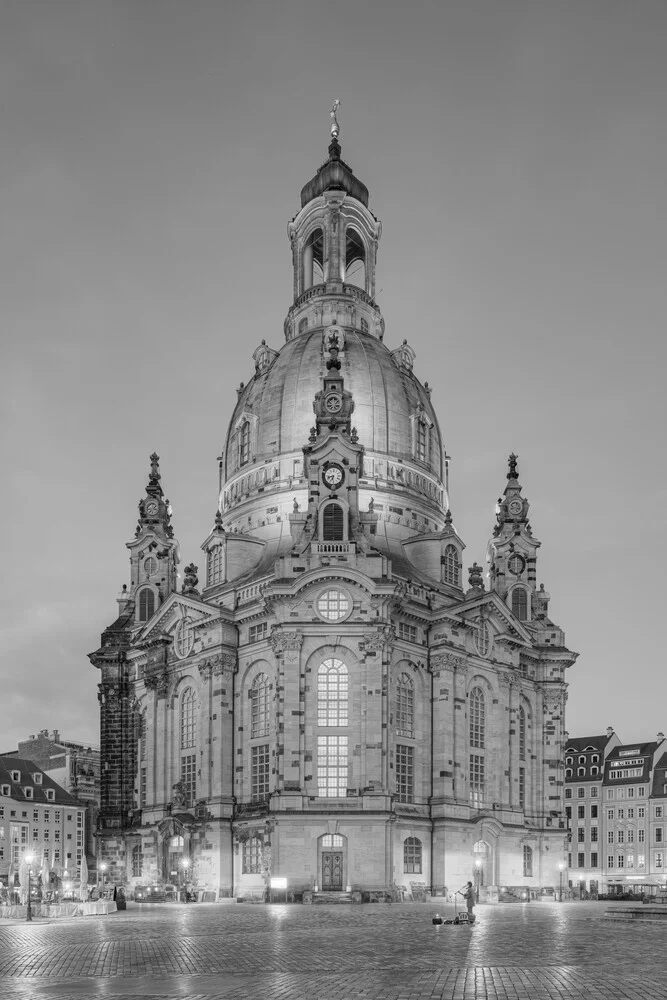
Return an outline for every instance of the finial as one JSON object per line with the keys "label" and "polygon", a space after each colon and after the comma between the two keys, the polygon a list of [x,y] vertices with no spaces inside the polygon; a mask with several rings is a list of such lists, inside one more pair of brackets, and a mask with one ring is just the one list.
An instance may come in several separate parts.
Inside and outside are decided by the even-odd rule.
{"label": "finial", "polygon": [[475,561],[472,567],[469,568],[469,584],[472,589],[480,590],[484,590],[483,577],[483,570]]}
{"label": "finial", "polygon": [[151,469],[149,478],[154,481],[158,481],[161,477],[159,471],[159,456],[154,452],[150,455]]}
{"label": "finial", "polygon": [[445,515],[445,523],[448,528],[452,525],[452,517],[451,510],[448,508]]}
{"label": "finial", "polygon": [[330,113],[330,117],[332,121],[331,128],[331,135],[334,142],[338,142],[339,130],[339,126],[336,114],[341,103],[339,99],[335,99]]}
{"label": "finial", "polygon": [[216,531],[223,531],[222,520],[222,516],[220,510],[218,509],[215,514],[214,529]]}
{"label": "finial", "polygon": [[518,457],[515,453],[511,453],[509,457],[509,471],[507,475],[507,480],[514,479],[518,479],[517,466],[517,461]]}

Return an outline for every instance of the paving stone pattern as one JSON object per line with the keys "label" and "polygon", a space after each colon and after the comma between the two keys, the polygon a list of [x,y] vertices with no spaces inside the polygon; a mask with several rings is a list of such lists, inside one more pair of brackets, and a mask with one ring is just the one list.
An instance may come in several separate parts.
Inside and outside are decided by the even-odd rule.
{"label": "paving stone pattern", "polygon": [[80,917],[64,921],[0,922],[0,996],[5,1000],[80,1000],[122,997],[126,1000],[217,1000],[478,1000],[667,1000],[667,921],[648,923],[606,921],[604,903],[532,904],[478,907],[475,926],[432,925],[433,914],[452,917],[451,908],[435,901],[416,905],[304,906],[130,904],[125,912],[103,917]]}

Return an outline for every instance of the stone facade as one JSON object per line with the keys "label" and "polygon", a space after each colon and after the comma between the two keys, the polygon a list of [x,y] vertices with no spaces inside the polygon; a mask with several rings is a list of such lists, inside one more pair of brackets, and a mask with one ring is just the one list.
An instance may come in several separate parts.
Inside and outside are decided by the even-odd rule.
{"label": "stone facade", "polygon": [[155,454],[131,552],[131,582],[119,599],[120,615],[90,659],[101,671],[102,780],[101,849],[119,880],[193,883],[218,897],[260,895],[273,877],[286,878],[291,891],[409,891],[413,882],[450,892],[472,877],[491,899],[501,886],[554,887],[565,852],[562,755],[567,668],[577,659],[548,615],[549,594],[536,584],[537,542],[512,455],[505,489],[498,503],[486,572],[475,563],[463,579],[463,548],[449,509],[448,463],[429,388],[414,375],[415,353],[406,340],[393,351],[384,346],[384,322],[375,299],[375,265],[381,225],[368,209],[368,192],[341,158],[336,132],[327,162],[302,191],[301,209],[288,227],[294,271],[294,300],[284,324],[286,343],[279,352],[262,343],[254,352],[255,375],[239,388],[220,465],[220,491],[214,525],[205,541],[203,582],[191,563],[177,592],[177,550]]}

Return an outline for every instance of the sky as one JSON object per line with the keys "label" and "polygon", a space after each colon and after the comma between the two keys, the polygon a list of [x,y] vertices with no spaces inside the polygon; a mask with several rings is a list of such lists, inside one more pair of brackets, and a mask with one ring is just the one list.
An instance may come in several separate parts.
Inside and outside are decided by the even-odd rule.
{"label": "sky", "polygon": [[666,560],[665,375],[667,164],[667,4],[658,0],[469,0],[426,2],[259,0],[5,0],[0,6],[0,396],[4,573],[0,581],[0,752],[44,728],[70,739],[98,745],[97,672],[86,658],[117,614],[116,596],[129,578],[128,550],[155,449],[184,562],[204,566],[200,546],[212,526],[217,500],[217,464],[239,384],[253,376],[252,352],[262,339],[278,350],[292,296],[291,256],[285,227],[298,210],[300,189],[327,157],[331,104],[338,98],[342,155],[371,191],[370,209],[382,220],[376,286],[390,350],[406,339],[416,351],[415,374],[429,383],[450,460],[451,505],[455,525],[466,544],[464,567],[483,562],[511,450],[516,451],[534,533],[541,540],[536,575],[551,595],[550,613],[580,656],[568,674],[567,730],[575,737],[614,728],[624,742],[649,739],[667,728],[667,704],[661,572]]}

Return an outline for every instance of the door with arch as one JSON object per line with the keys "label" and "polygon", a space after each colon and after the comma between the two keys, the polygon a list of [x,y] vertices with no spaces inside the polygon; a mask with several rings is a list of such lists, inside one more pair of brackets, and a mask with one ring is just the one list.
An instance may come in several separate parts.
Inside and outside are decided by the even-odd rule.
{"label": "door with arch", "polygon": [[321,885],[322,891],[342,891],[344,887],[344,840],[343,835],[329,834],[320,838],[320,850],[321,860],[320,864],[321,876]]}

